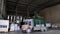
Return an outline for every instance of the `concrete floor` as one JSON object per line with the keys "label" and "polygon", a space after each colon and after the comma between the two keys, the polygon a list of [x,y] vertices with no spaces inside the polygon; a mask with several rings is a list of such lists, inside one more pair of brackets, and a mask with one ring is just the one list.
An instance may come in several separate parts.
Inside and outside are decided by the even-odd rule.
{"label": "concrete floor", "polygon": [[[41,32],[33,32],[29,34],[60,34],[60,31],[58,30],[49,30],[51,31]],[[28,34],[26,33],[22,33],[18,31],[19,32],[12,32],[4,33],[0,33],[1,34]]]}

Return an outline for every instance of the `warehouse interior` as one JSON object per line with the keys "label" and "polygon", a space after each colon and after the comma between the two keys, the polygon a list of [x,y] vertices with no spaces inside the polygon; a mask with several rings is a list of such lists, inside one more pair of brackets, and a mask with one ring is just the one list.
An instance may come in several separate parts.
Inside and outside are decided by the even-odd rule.
{"label": "warehouse interior", "polygon": [[[9,27],[11,23],[14,24],[14,23],[17,24],[22,27],[21,23],[24,23],[22,22],[20,22],[19,17],[18,19],[15,17],[20,16],[22,17],[22,20],[23,22],[23,18],[32,19],[36,19],[34,18],[39,19],[41,20],[41,18],[44,18],[42,19],[44,21],[41,21],[45,23],[43,24],[46,26],[46,23],[52,24],[51,27],[54,27],[53,30],[54,28],[60,30],[60,0],[0,0],[0,19],[3,20],[9,20]],[[39,24],[38,22],[38,25],[41,25],[43,23]],[[34,27],[33,24],[32,22],[32,27]],[[18,22],[20,23],[16,23],[16,21]],[[10,15],[10,19],[9,17]],[[35,23],[34,25],[36,25]],[[45,26],[44,29],[45,28],[46,28]],[[12,17],[11,18],[11,16],[12,16]],[[38,17],[39,18],[37,18],[37,17]],[[16,19],[15,20],[15,18],[16,18]],[[12,19],[12,20],[11,21],[11,19]],[[39,22],[40,22],[40,21],[39,20]],[[25,24],[26,24],[26,23],[25,22]],[[16,28],[17,28],[17,27],[16,26]],[[58,29],[58,27],[59,27],[59,28]],[[42,27],[42,29],[43,29],[43,28]]]}
{"label": "warehouse interior", "polygon": [[59,2],[60,4],[59,0],[6,0],[6,15],[18,15],[29,16],[33,16],[35,12],[36,15],[36,13],[39,14],[39,15],[44,17],[46,21],[51,21],[53,23],[60,23],[59,19],[60,21],[59,14],[60,16],[59,11],[60,6]]}

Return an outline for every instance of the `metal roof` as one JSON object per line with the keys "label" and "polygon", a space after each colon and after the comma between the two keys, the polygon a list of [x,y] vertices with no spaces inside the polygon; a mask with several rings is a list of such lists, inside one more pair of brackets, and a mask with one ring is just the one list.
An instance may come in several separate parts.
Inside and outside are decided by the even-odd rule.
{"label": "metal roof", "polygon": [[48,7],[53,6],[60,3],[60,0],[7,0],[6,3],[6,8],[7,14],[17,15],[15,14],[20,15],[24,15],[22,14],[27,15],[27,12],[30,12],[28,13],[33,14],[35,10],[36,11],[39,12],[41,10]]}

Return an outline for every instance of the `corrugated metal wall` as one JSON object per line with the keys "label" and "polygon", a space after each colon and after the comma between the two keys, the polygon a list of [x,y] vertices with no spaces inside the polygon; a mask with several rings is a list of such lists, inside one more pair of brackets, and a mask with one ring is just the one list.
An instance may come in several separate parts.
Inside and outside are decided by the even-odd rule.
{"label": "corrugated metal wall", "polygon": [[46,21],[50,21],[55,24],[56,24],[60,23],[60,4],[58,5],[47,8],[43,10],[39,13],[40,15],[44,16]]}

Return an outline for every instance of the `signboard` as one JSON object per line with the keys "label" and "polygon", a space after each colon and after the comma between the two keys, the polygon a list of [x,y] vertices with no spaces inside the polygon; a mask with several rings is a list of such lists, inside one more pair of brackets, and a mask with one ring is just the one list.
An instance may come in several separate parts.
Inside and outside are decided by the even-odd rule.
{"label": "signboard", "polygon": [[8,32],[9,24],[9,20],[0,20],[0,32]]}

